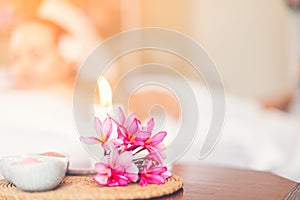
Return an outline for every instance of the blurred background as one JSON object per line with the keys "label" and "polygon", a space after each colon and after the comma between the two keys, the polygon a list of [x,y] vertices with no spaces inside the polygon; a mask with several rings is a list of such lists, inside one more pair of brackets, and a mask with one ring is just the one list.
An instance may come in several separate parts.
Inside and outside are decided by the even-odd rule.
{"label": "blurred background", "polygon": [[[156,0],[152,1],[115,1],[95,0],[83,1],[70,0],[69,2],[82,10],[101,38],[105,39],[117,33],[138,27],[160,27],[172,29],[183,33],[197,41],[205,48],[220,70],[227,89],[237,94],[249,97],[270,98],[275,98],[291,91],[296,77],[299,51],[298,42],[299,29],[297,12],[287,6],[287,2],[283,0],[270,0],[262,2],[257,0],[249,2],[231,0],[226,2],[201,0],[197,1],[160,1]],[[1,68],[8,69],[11,62],[8,49],[12,27],[18,22],[36,15],[43,2],[39,0],[31,0],[27,2],[16,0],[9,1],[1,0],[1,41],[0,45],[1,53],[0,58]],[[127,71],[127,67],[123,66],[118,71]],[[186,67],[177,67],[184,72]]]}
{"label": "blurred background", "polygon": [[[0,102],[2,127],[0,151],[2,156],[19,153],[13,146],[17,146],[16,140],[21,141],[44,134],[52,140],[41,139],[36,141],[36,149],[33,144],[23,148],[24,152],[43,151],[45,147],[49,149],[61,149],[61,144],[49,145],[61,137],[73,141],[77,144],[61,150],[78,155],[78,141],[72,138],[74,134],[71,112],[71,104],[73,85],[77,70],[86,57],[99,43],[120,32],[141,27],[160,27],[174,30],[184,34],[196,41],[204,48],[219,70],[227,93],[227,117],[222,138],[214,151],[206,160],[216,163],[272,171],[286,177],[299,180],[300,175],[298,171],[300,164],[297,152],[300,153],[299,142],[300,91],[299,87],[300,71],[300,0],[254,0],[250,1],[232,0],[223,1],[219,0],[142,0],[89,0],[85,1],[73,0],[0,0]],[[95,104],[105,107],[111,104],[111,96],[120,78],[133,68],[144,63],[155,62],[170,66],[191,81],[193,88],[199,90],[198,99],[208,97],[207,91],[202,92],[205,87],[199,82],[200,78],[188,62],[167,52],[150,50],[140,50],[117,59],[105,73],[105,80],[98,83],[95,94]],[[143,120],[149,117],[149,109],[156,104],[162,105],[173,124],[180,118],[180,102],[170,93],[161,88],[149,87],[135,93],[128,102],[129,111],[135,111]],[[74,166],[86,167],[83,163],[87,156],[83,149],[79,157],[74,156]],[[145,69],[140,72],[140,79],[144,76],[161,76],[171,79],[168,74],[153,72]],[[198,159],[190,155],[197,155],[200,139],[187,155],[185,160]],[[199,99],[200,111],[204,108],[203,117],[210,116],[211,112],[204,109],[209,105]],[[89,85],[89,73],[81,85]],[[132,82],[122,86],[125,94],[126,90]],[[49,129],[49,123],[58,125]],[[107,49],[108,54],[114,49]]]}

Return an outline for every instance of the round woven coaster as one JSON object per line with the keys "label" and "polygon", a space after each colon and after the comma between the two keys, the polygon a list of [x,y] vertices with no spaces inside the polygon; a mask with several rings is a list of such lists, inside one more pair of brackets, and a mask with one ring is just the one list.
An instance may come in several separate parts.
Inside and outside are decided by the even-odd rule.
{"label": "round woven coaster", "polygon": [[43,192],[36,192],[34,193],[21,191],[12,184],[5,180],[0,180],[0,199],[4,199],[8,200],[15,199],[31,199],[29,200],[42,199],[46,200],[55,199],[64,199],[62,200],[71,199],[145,199],[164,196],[175,192],[182,188],[183,182],[181,178],[175,175],[167,179],[166,183],[161,185],[149,184],[143,188],[138,184],[130,184],[126,186],[118,187],[104,187],[99,186],[92,180],[92,176],[66,176],[57,188],[54,190]]}

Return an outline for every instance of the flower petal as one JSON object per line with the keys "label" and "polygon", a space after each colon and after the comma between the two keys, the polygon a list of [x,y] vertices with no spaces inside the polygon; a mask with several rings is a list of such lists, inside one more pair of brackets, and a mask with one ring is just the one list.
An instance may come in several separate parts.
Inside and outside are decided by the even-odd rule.
{"label": "flower petal", "polygon": [[140,146],[144,146],[144,141],[137,138],[134,142],[134,146],[136,147]]}
{"label": "flower petal", "polygon": [[119,166],[123,167],[125,169],[129,167],[130,167],[130,166],[132,163],[132,159],[133,157],[131,153],[127,151],[121,154],[116,162],[116,165]]}
{"label": "flower petal", "polygon": [[139,131],[133,135],[136,137],[136,140],[143,141],[148,140],[151,135],[151,133],[147,131]]}
{"label": "flower petal", "polygon": [[167,133],[168,132],[162,131],[160,132],[159,132],[152,137],[151,140],[151,145],[154,146],[162,142],[162,140],[166,137]]}
{"label": "flower petal", "polygon": [[162,166],[154,166],[156,167],[152,167],[147,171],[150,173],[155,175],[163,173],[167,171],[167,168]]}
{"label": "flower petal", "polygon": [[112,124],[111,119],[107,118],[106,118],[103,123],[102,129],[101,133],[102,131],[102,135],[103,133],[105,137],[107,140],[110,136],[112,132]]}
{"label": "flower petal", "polygon": [[126,176],[120,175],[118,175],[115,177],[117,182],[118,182],[118,185],[123,186],[127,185],[128,183],[128,178]]}
{"label": "flower petal", "polygon": [[124,143],[122,139],[113,139],[109,141],[111,142],[115,145],[113,146],[120,147],[122,144],[123,146],[123,142]]}
{"label": "flower petal", "polygon": [[167,171],[161,174],[161,176],[162,176],[166,179],[172,176],[172,173],[169,171]]}
{"label": "flower petal", "polygon": [[163,151],[160,150],[156,151],[158,150],[153,150],[153,151],[150,149],[151,150],[150,153],[145,157],[151,160],[155,160],[156,161],[161,165],[163,164],[163,160],[167,157],[166,156]]}
{"label": "flower petal", "polygon": [[127,128],[129,133],[133,135],[135,133],[138,131],[138,120],[136,119],[134,119],[130,125],[127,127],[129,128]]}
{"label": "flower petal", "polygon": [[147,185],[148,183],[147,179],[143,177],[141,177],[140,181],[140,185],[143,187]]}
{"label": "flower petal", "polygon": [[95,128],[97,133],[100,134],[102,131],[102,124],[101,120],[97,117],[95,117]]}
{"label": "flower petal", "polygon": [[123,139],[126,138],[127,132],[125,128],[121,126],[118,126],[117,130],[118,136],[119,139]]}
{"label": "flower petal", "polygon": [[98,139],[100,138],[92,137],[82,137],[81,135],[80,140],[80,141],[86,144],[99,144],[103,143],[102,140]]}
{"label": "flower petal", "polygon": [[120,106],[118,110],[119,111],[118,114],[117,118],[118,118],[119,125],[124,125],[125,121],[125,116],[123,111]]}
{"label": "flower petal", "polygon": [[132,124],[135,119],[136,121],[136,114],[135,113],[131,113],[127,118],[124,124],[126,128],[127,127],[128,127]]}
{"label": "flower petal", "polygon": [[148,182],[156,184],[161,184],[165,183],[165,179],[160,175],[150,175],[152,176],[148,177]]}
{"label": "flower petal", "polygon": [[131,173],[136,173],[136,175],[139,171],[137,166],[132,162],[126,169],[126,172]]}
{"label": "flower petal", "polygon": [[107,186],[111,187],[118,186],[119,186],[119,183],[116,181],[108,181]]}
{"label": "flower petal", "polygon": [[118,148],[115,148],[112,144],[110,148],[111,151],[109,156],[110,156],[109,164],[111,165],[115,165],[115,164],[117,161],[119,157],[119,153],[117,149]]}
{"label": "flower petal", "polygon": [[109,169],[104,163],[96,163],[95,165],[95,169],[98,173],[99,174],[107,174],[107,173]]}
{"label": "flower petal", "polygon": [[148,121],[147,126],[147,130],[148,132],[152,132],[154,127],[154,119],[152,118]]}
{"label": "flower petal", "polygon": [[93,176],[93,180],[99,185],[107,185],[108,181],[108,176],[106,175],[97,174],[94,178]]}
{"label": "flower petal", "polygon": [[133,173],[125,173],[124,175],[132,182],[136,182],[137,181],[139,176],[137,175],[139,174]]}

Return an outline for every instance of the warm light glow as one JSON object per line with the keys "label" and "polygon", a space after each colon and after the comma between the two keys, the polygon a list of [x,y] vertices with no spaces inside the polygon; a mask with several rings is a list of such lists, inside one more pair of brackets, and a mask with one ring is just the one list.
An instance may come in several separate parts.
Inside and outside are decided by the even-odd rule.
{"label": "warm light glow", "polygon": [[99,94],[100,105],[103,106],[107,107],[111,106],[112,102],[112,90],[110,85],[106,78],[102,78],[98,80],[98,84]]}

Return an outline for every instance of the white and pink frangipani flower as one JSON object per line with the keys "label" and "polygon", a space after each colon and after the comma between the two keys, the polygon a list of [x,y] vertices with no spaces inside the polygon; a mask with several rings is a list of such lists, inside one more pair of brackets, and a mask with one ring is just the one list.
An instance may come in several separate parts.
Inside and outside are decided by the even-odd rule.
{"label": "white and pink frangipani flower", "polygon": [[154,119],[152,118],[148,121],[147,125],[148,126],[142,129],[144,129],[150,134],[149,138],[146,139],[143,143],[144,148],[148,150],[149,153],[162,150],[164,147],[164,145],[160,143],[163,141],[167,134],[167,132],[163,131],[161,131],[157,133],[153,136],[151,137],[154,126]]}
{"label": "white and pink frangipani flower", "polygon": [[110,145],[110,154],[105,156],[102,161],[96,164],[95,168],[97,172],[97,174],[93,179],[96,183],[100,185],[113,186],[122,186],[126,185],[130,182],[136,182],[138,179],[138,173],[139,171],[137,167],[132,160],[133,158],[132,154],[130,152],[126,151],[120,154],[119,153],[117,149],[114,146]]}
{"label": "white and pink frangipani flower", "polygon": [[141,124],[141,122],[136,118],[136,114],[134,113],[130,114],[126,119],[124,112],[119,106],[118,114],[117,118],[109,117],[116,123],[117,127],[118,139],[121,139],[126,147],[125,149],[127,149],[128,145],[132,147],[130,148],[133,149],[137,146],[140,146],[143,141],[147,140],[150,136],[151,133],[149,131],[142,129]]}
{"label": "white and pink frangipani flower", "polygon": [[141,186],[145,186],[149,183],[160,184],[164,184],[166,179],[172,176],[172,172],[168,171],[167,167],[163,166],[157,166],[152,164],[152,162],[148,162],[148,164],[141,170],[140,175],[140,184]]}
{"label": "white and pink frangipani flower", "polygon": [[[99,137],[81,137],[80,140],[87,144],[101,144],[104,151],[104,156],[101,162],[97,163],[95,167],[97,174],[93,179],[98,185],[113,186],[123,186],[129,183],[139,181],[141,186],[145,186],[149,183],[157,184],[161,184],[165,183],[166,179],[172,175],[163,164],[163,161],[166,157],[163,151],[165,147],[162,143],[168,132],[160,131],[155,134],[152,134],[154,127],[154,119],[152,118],[148,121],[146,126],[142,126],[140,121],[136,118],[136,114],[132,113],[127,118],[121,108],[119,108],[117,116],[115,118],[109,115],[102,123],[97,117],[95,120],[96,130]],[[113,126],[112,121],[116,127],[117,138],[110,139],[113,131]]]}
{"label": "white and pink frangipani flower", "polygon": [[[112,123],[110,118],[106,118],[102,123],[100,119],[96,117],[95,120],[95,126],[97,133],[99,137],[80,137],[80,140],[86,144],[103,144],[101,145],[105,148],[103,149],[107,149],[107,147],[106,145],[109,140],[111,134],[113,130]],[[110,141],[115,144],[117,146],[121,145],[123,142],[122,140],[118,139],[114,139]]]}

